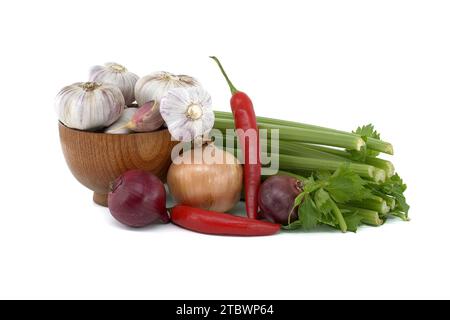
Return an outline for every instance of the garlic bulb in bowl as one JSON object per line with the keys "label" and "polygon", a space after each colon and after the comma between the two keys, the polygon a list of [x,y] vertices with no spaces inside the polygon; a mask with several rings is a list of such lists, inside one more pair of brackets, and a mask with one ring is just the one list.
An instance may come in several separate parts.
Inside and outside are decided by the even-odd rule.
{"label": "garlic bulb in bowl", "polygon": [[159,112],[159,107],[161,99],[167,94],[170,89],[182,87],[193,87],[200,86],[199,82],[192,77],[184,75],[175,75],[168,72],[161,71],[159,72],[155,72],[138,80],[135,86],[135,94],[136,100],[139,106],[142,106],[151,101],[155,102],[151,117],[153,122],[160,125],[159,127],[165,123]]}
{"label": "garlic bulb in bowl", "polygon": [[179,88],[171,89],[165,97],[161,101],[160,112],[167,125],[169,131],[174,139],[187,142],[195,139],[210,131],[214,124],[214,113],[212,109],[212,104],[211,97],[207,91],[200,87],[193,87],[191,88]]}
{"label": "garlic bulb in bowl", "polygon": [[93,82],[86,82],[84,83],[77,83],[64,87],[58,94],[56,98],[55,105],[58,115],[60,121],[68,127],[81,130],[94,130],[109,126],[119,119],[125,107],[125,101],[122,93],[119,88],[113,85]]}
{"label": "garlic bulb in bowl", "polygon": [[121,91],[124,97],[126,106],[132,104],[135,100],[135,96],[134,91],[135,85],[139,78],[136,74],[130,72],[123,66],[117,63],[110,62],[112,63],[107,63],[103,66],[95,66],[91,68],[90,73],[90,77],[89,81],[105,83],[111,84],[117,86]]}
{"label": "garlic bulb in bowl", "polygon": [[162,98],[166,95],[169,90],[173,88],[184,87],[191,87],[200,86],[199,82],[194,78],[189,76],[183,75],[175,75],[168,72],[161,71],[159,72],[155,72],[149,75],[143,77],[138,80],[135,86],[135,97],[137,102],[140,107],[147,102],[151,101],[155,101],[156,104],[159,104]]}

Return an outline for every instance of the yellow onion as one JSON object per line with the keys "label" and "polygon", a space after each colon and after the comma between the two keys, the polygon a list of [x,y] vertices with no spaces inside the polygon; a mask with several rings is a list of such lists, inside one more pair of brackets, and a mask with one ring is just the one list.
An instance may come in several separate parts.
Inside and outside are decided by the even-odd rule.
{"label": "yellow onion", "polygon": [[238,161],[233,155],[214,146],[214,144],[208,144],[207,146],[199,147],[192,149],[183,153],[176,158],[169,169],[167,180],[170,192],[176,203],[220,212],[225,212],[231,209],[236,205],[240,198],[242,187],[242,181],[243,175],[242,168]]}

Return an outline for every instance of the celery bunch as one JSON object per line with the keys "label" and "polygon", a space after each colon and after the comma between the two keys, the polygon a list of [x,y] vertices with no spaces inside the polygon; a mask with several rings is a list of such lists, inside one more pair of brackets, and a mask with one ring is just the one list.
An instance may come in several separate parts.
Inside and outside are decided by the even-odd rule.
{"label": "celery bunch", "polygon": [[[292,221],[284,228],[289,230],[313,228],[320,224],[328,225],[344,231],[356,231],[359,225],[364,224],[375,226],[382,225],[390,215],[407,221],[409,208],[404,195],[406,186],[397,174],[391,162],[378,157],[380,153],[393,155],[393,145],[380,139],[380,135],[372,125],[361,126],[351,133],[312,125],[268,118],[257,117],[259,129],[279,129],[279,154],[280,174],[291,175],[303,181],[305,189],[296,199],[295,207],[298,207],[299,217],[298,221]],[[223,131],[234,128],[232,113],[215,111],[216,120],[214,128]],[[261,145],[271,154],[270,145],[267,140],[261,140]],[[233,151],[238,155],[241,153],[237,142]]]}

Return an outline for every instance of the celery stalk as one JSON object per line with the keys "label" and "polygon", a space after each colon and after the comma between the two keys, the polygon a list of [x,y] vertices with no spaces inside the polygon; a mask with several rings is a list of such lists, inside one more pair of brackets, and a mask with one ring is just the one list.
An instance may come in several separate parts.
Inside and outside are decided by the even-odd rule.
{"label": "celery stalk", "polygon": [[[258,127],[261,129],[279,129],[279,137],[283,140],[303,142],[315,144],[320,144],[344,148],[359,151],[365,144],[364,140],[360,137],[356,135],[351,135],[339,133],[329,132],[297,127],[289,127],[280,125],[272,124],[258,123]],[[230,119],[224,119],[216,118],[214,128],[222,130],[234,128],[234,121]],[[270,136],[270,130],[269,132],[268,139]]]}
{"label": "celery stalk", "polygon": [[386,160],[373,157],[367,157],[365,163],[376,167],[382,169],[386,172],[387,177],[392,177],[395,173],[395,168],[392,162]]}
{"label": "celery stalk", "polygon": [[316,145],[309,145],[310,148],[315,150],[331,154],[344,158],[350,158],[351,156],[347,151],[340,149],[333,148],[324,146]]}
{"label": "celery stalk", "polygon": [[[282,154],[296,156],[329,160],[345,161],[349,162],[350,160],[346,158],[341,157],[322,151],[311,148],[311,145],[301,143],[293,141],[288,141],[280,140],[278,153]],[[268,143],[268,140],[260,139],[261,148],[260,149],[269,153],[272,151],[270,143]],[[234,144],[239,145],[236,135],[227,135],[223,138],[227,139],[234,139]]]}
{"label": "celery stalk", "polygon": [[[394,165],[390,161],[373,157],[366,157],[365,163],[373,166],[383,170],[386,172],[387,177],[392,177],[395,173],[395,169]],[[324,146],[313,145],[309,145],[308,148],[316,151],[336,156],[340,157],[344,159],[350,159],[351,155],[344,150],[337,149]],[[280,144],[281,145],[285,143],[283,140]]]}
{"label": "celery stalk", "polygon": [[[296,156],[311,158],[330,160],[342,161],[349,162],[350,160],[331,154],[313,149],[303,144],[295,142],[287,141],[280,141],[279,148],[279,153],[282,154]],[[262,147],[265,147],[268,152],[271,152],[270,144],[267,144],[267,141],[262,141]]]}
{"label": "celery stalk", "polygon": [[[339,130],[332,129],[319,126],[301,123],[290,121],[275,119],[263,117],[257,117],[258,125],[262,128],[267,125],[272,125],[276,127],[283,126],[293,128],[307,129],[322,133],[328,132],[329,133],[334,133],[348,135],[346,136],[360,137],[359,135]],[[367,147],[373,150],[393,155],[393,147],[390,143],[379,140],[372,138],[367,138]],[[233,115],[229,112],[215,111],[216,121],[227,120],[233,120]],[[353,150],[360,150],[358,149],[350,149]]]}
{"label": "celery stalk", "polygon": [[356,211],[358,215],[362,218],[362,222],[369,225],[374,226],[380,226],[385,222],[379,217],[379,213],[376,211],[363,208],[354,207],[340,204],[338,208],[351,210]]}
{"label": "celery stalk", "polygon": [[333,213],[338,221],[339,226],[342,232],[347,232],[347,225],[345,220],[338,206],[335,202],[331,202],[332,210]]}
{"label": "celery stalk", "polygon": [[385,176],[384,171],[376,168],[372,166],[364,164],[353,163],[343,162],[345,161],[328,160],[309,158],[284,155],[279,155],[279,159],[280,169],[285,170],[285,169],[292,170],[325,170],[334,171],[338,169],[343,163],[348,163],[350,169],[362,177],[371,179],[377,182],[385,181]]}
{"label": "celery stalk", "polygon": [[365,199],[365,200],[358,202],[350,202],[349,205],[351,205],[355,207],[367,209],[379,212],[380,213],[385,215],[386,214],[390,211],[390,207],[387,205],[386,201],[378,202],[371,199]]}
{"label": "celery stalk", "polygon": [[[299,171],[319,171],[317,170],[335,171],[344,164],[348,164],[350,169],[362,177],[377,182],[384,182],[386,178],[385,171],[366,164],[354,163],[346,161],[330,160],[302,157],[279,154],[279,170],[296,173]],[[236,146],[232,149],[224,149],[233,154],[240,159],[242,159],[242,153],[239,147]],[[272,158],[275,154],[271,154]],[[264,154],[262,155],[266,156],[268,155]]]}

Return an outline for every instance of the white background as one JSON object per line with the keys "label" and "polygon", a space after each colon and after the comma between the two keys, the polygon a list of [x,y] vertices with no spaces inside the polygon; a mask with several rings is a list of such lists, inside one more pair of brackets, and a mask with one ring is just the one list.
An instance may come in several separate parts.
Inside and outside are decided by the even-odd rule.
{"label": "white background", "polygon": [[[0,1],[0,65],[1,114],[0,245],[0,298],[268,298],[450,298],[450,220],[448,186],[448,111],[450,103],[450,6],[447,1],[144,1]],[[211,93],[216,109],[228,110],[229,91],[215,64],[207,57],[212,54],[219,56],[236,86],[251,95],[258,114],[350,130],[361,124],[373,122],[384,137],[395,145],[396,153],[393,159],[399,172],[409,185],[408,198],[411,205],[411,222],[392,221],[380,228],[364,227],[356,234],[331,231],[285,234],[263,238],[231,238],[200,235],[167,224],[133,232],[118,225],[105,209],[91,203],[91,192],[76,182],[66,166],[60,147],[53,99],[62,86],[86,79],[89,66],[113,60],[142,75],[158,70],[189,74],[198,78]]]}

